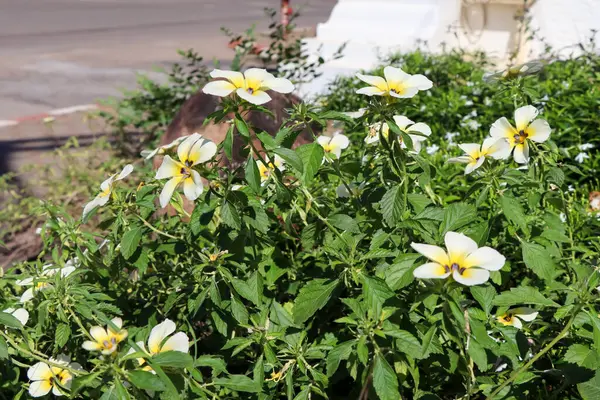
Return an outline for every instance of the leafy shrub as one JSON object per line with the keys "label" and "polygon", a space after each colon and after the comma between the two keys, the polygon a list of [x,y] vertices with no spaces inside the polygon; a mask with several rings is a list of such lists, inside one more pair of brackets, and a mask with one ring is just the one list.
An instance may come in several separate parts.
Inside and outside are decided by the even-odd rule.
{"label": "leafy shrub", "polygon": [[[1,314],[0,348],[2,393],[16,398],[44,387],[84,398],[328,399],[471,398],[597,398],[599,382],[600,319],[597,305],[599,222],[587,204],[587,191],[596,155],[579,165],[563,150],[593,140],[594,109],[574,106],[586,100],[556,96],[546,103],[542,116],[553,128],[549,140],[531,144],[531,158],[526,165],[485,157],[477,170],[465,176],[463,167],[446,161],[459,153],[443,135],[451,128],[461,131],[452,143],[479,143],[492,124],[504,116],[514,124],[512,112],[528,104],[539,105],[539,97],[563,84],[549,81],[551,74],[559,75],[560,63],[550,64],[540,75],[485,85],[481,81],[483,60],[465,62],[455,54],[435,57],[418,52],[401,58],[408,73],[426,73],[436,84],[432,89],[419,77],[419,93],[410,98],[356,96],[357,80],[340,80],[322,109],[299,104],[274,138],[247,125],[240,113],[266,109],[231,96],[224,99],[223,108],[213,119],[229,125],[228,139],[216,146],[194,136],[168,149],[157,175],[139,167],[128,177],[114,175],[101,187],[101,196],[110,200],[82,223],[48,204],[45,232],[46,258],[13,267],[0,281]],[[591,87],[594,56],[564,62],[572,72],[568,80],[582,98],[597,101],[597,91]],[[332,120],[345,123],[344,131],[291,150],[290,140],[298,131]],[[231,136],[240,134],[252,151],[245,165],[232,171],[209,158],[232,156]],[[170,193],[173,183],[183,182],[185,196],[195,202],[192,212],[178,192]],[[476,110],[480,128],[462,126],[463,116]],[[157,213],[157,197],[170,202],[173,213]],[[406,128],[400,114],[431,127],[432,134],[421,124]],[[364,116],[354,119],[338,111],[353,111],[366,106]],[[439,251],[422,244],[449,247],[450,259]],[[197,174],[209,181],[200,195]],[[89,233],[96,220],[105,235]],[[418,253],[427,253],[439,266],[430,263]],[[252,139],[260,140],[264,151],[259,151]],[[479,257],[461,258],[461,250]],[[367,135],[379,140],[365,145]],[[426,149],[412,152],[419,142]],[[53,374],[40,363],[55,367]]]}

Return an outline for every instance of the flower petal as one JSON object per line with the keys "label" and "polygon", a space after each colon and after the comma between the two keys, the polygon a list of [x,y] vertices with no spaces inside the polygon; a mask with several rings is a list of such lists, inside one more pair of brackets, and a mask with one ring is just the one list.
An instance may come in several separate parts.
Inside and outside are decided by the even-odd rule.
{"label": "flower petal", "polygon": [[344,149],[345,149],[349,146],[350,142],[347,136],[346,136],[342,134],[334,134],[330,142],[330,145],[335,148]]}
{"label": "flower petal", "polygon": [[189,348],[189,339],[186,334],[182,332],[179,332],[169,338],[164,344],[160,350],[161,352],[170,351],[177,351],[187,353]]}
{"label": "flower petal", "polygon": [[321,145],[322,146],[329,144],[332,139],[330,136],[326,136],[322,135],[324,136],[320,136],[316,138],[317,143]]}
{"label": "flower petal", "polygon": [[290,93],[294,90],[294,86],[292,82],[287,79],[283,78],[274,78],[263,81],[262,86],[280,93]]}
{"label": "flower petal", "polygon": [[174,177],[168,181],[164,186],[159,196],[159,201],[162,208],[165,208],[169,203],[172,197],[175,190],[181,182],[183,178],[179,177]]}
{"label": "flower petal", "polygon": [[[111,322],[119,329],[121,329],[123,325],[123,322],[121,318],[120,317],[116,317],[111,320]],[[112,332],[116,332],[109,325],[108,329]]]}
{"label": "flower petal", "polygon": [[82,219],[84,219],[95,209],[107,203],[109,199],[109,196],[97,196],[91,201],[87,203],[84,207],[82,215]]}
{"label": "flower petal", "polygon": [[202,194],[203,190],[203,186],[202,179],[198,172],[194,170],[191,170],[192,175],[184,180],[183,185],[184,196],[191,201],[194,201]]}
{"label": "flower petal", "polygon": [[513,309],[509,310],[509,314],[510,313],[514,315],[520,319],[524,321],[529,322],[533,321],[538,315],[539,313],[535,310],[529,307],[520,307]]}
{"label": "flower petal", "polygon": [[384,75],[389,87],[395,86],[399,83],[403,83],[411,78],[411,75],[403,71],[402,69],[390,66],[384,67]]}
{"label": "flower petal", "polygon": [[[379,76],[364,75],[357,72],[356,77],[362,81],[373,86],[370,88],[363,88],[358,90],[376,88],[378,92],[384,93],[388,91],[388,87],[387,83],[385,79]],[[362,94],[369,94],[367,93],[362,93],[356,92]]]}
{"label": "flower petal", "polygon": [[420,266],[416,268],[413,272],[414,278],[427,279],[443,279],[448,277],[451,273],[450,271],[446,272],[446,269],[442,265],[438,263],[433,262],[431,263],[427,263]]}
{"label": "flower petal", "polygon": [[90,335],[98,342],[102,342],[109,339],[108,334],[105,329],[99,326],[93,326],[90,330]]}
{"label": "flower petal", "polygon": [[421,74],[415,74],[417,75],[412,75],[405,83],[407,87],[414,87],[421,91],[431,89],[433,85],[432,81],[428,79],[428,78]]}
{"label": "flower petal", "polygon": [[476,250],[477,250],[477,243],[472,239],[464,234],[450,231],[446,233],[444,239],[450,260],[450,262],[461,262],[463,258],[467,256]]}
{"label": "flower petal", "polygon": [[229,95],[238,88],[230,82],[223,80],[218,80],[207,83],[203,88],[202,91],[207,94],[221,97],[225,97]]}
{"label": "flower petal", "polygon": [[516,145],[514,150],[513,157],[516,162],[520,164],[524,164],[528,163],[529,157],[529,148],[527,143],[526,141],[522,144],[518,144]]}
{"label": "flower petal", "polygon": [[476,267],[483,268],[488,270],[495,271],[499,270],[505,265],[506,258],[496,250],[487,246],[477,249],[467,256],[465,260],[465,267]]}
{"label": "flower petal", "polygon": [[[26,325],[28,321],[29,317],[29,313],[26,309],[22,308],[18,308],[20,309],[13,310],[9,313],[13,315],[22,325]],[[9,312],[6,309],[5,312]]]}
{"label": "flower petal", "polygon": [[218,69],[214,69],[209,75],[213,78],[222,78],[226,79],[233,84],[237,88],[244,88],[244,78],[243,74],[237,71],[222,70]]}
{"label": "flower petal", "polygon": [[522,329],[522,322],[517,316],[513,316],[512,319],[512,326],[513,326],[518,329]]}
{"label": "flower petal", "polygon": [[525,130],[530,122],[535,119],[539,112],[534,106],[530,105],[526,105],[515,110],[514,114],[516,126],[517,131]]}
{"label": "flower petal", "polygon": [[178,157],[180,163],[185,163],[189,161],[193,161],[190,154],[192,149],[196,143],[203,140],[202,136],[198,132],[191,135],[180,144],[178,145],[177,152]]}
{"label": "flower petal", "polygon": [[188,158],[192,163],[192,165],[196,165],[202,163],[204,163],[213,158],[216,153],[217,149],[217,145],[213,142],[209,140],[202,138],[195,143],[190,150]]}
{"label": "flower petal", "polygon": [[252,104],[259,105],[265,104],[271,100],[271,98],[265,91],[259,90],[254,91],[252,94],[248,93],[245,89],[237,89],[236,93],[238,96]]}
{"label": "flower petal", "polygon": [[30,386],[28,391],[31,396],[34,397],[40,397],[44,396],[49,393],[52,388],[52,385],[49,380],[39,380],[30,383]]}
{"label": "flower petal", "polygon": [[52,378],[52,372],[50,368],[46,363],[42,362],[38,362],[30,367],[27,372],[27,376],[30,380],[34,381],[45,380]]}
{"label": "flower petal", "polygon": [[163,160],[161,165],[157,171],[156,176],[155,174],[155,179],[162,179],[181,176],[182,175],[181,170],[185,166],[177,161],[173,160],[170,156],[166,155]]}
{"label": "flower petal", "polygon": [[411,98],[415,96],[418,92],[418,89],[415,87],[405,87],[401,93],[397,93],[393,91],[388,92],[392,97],[401,98]]}
{"label": "flower petal", "polygon": [[367,87],[361,88],[356,91],[356,94],[362,94],[370,96],[377,95],[383,95],[388,91],[385,91],[373,86],[369,87]]}
{"label": "flower petal", "polygon": [[530,124],[526,130],[528,135],[528,139],[529,139],[535,142],[541,143],[547,140],[551,133],[551,129],[547,121],[542,119],[537,119]]}
{"label": "flower petal", "polygon": [[506,139],[487,138],[484,142],[482,146],[482,152],[485,152],[486,155],[498,160],[507,159],[510,155],[511,151],[511,147]]}
{"label": "flower petal", "polygon": [[405,116],[401,115],[398,115],[393,117],[393,119],[396,124],[401,130],[405,131],[408,126],[412,124],[414,124],[414,122]]}
{"label": "flower petal", "polygon": [[465,175],[467,175],[471,173],[480,167],[482,166],[485,161],[485,157],[482,156],[475,160],[471,159],[471,161],[465,168]]}
{"label": "flower petal", "polygon": [[469,156],[461,156],[457,157],[451,158],[446,161],[448,163],[470,163],[474,160]]}
{"label": "flower petal", "polygon": [[488,270],[476,268],[470,268],[465,270],[464,270],[462,274],[455,270],[453,273],[453,278],[458,282],[464,285],[469,286],[477,285],[485,283],[489,278],[490,274]]}
{"label": "flower petal", "polygon": [[114,180],[116,181],[121,180],[130,175],[134,168],[133,165],[129,164],[127,164],[123,169],[116,177]]}
{"label": "flower petal", "polygon": [[506,117],[502,117],[493,123],[490,129],[490,136],[498,139],[503,138],[512,138],[517,132],[513,126],[510,123]]}
{"label": "flower petal", "polygon": [[89,351],[98,351],[102,349],[102,347],[98,342],[90,341],[84,341],[82,345],[82,348]]}
{"label": "flower petal", "polygon": [[155,326],[151,331],[148,341],[148,347],[151,354],[155,354],[159,352],[161,343],[164,339],[175,331],[176,327],[175,323],[171,319],[166,319],[163,322]]}
{"label": "flower petal", "polygon": [[29,288],[22,294],[19,301],[22,303],[28,302],[34,298],[34,292],[33,288]]}
{"label": "flower petal", "polygon": [[[417,132],[425,136],[430,136],[432,132],[430,127],[426,124],[421,122],[419,122],[407,128],[407,132]],[[423,140],[425,140],[424,137]]]}
{"label": "flower petal", "polygon": [[412,242],[411,246],[414,250],[431,260],[442,265],[449,265],[449,259],[447,254],[445,250],[440,247],[432,245],[416,243]]}
{"label": "flower petal", "polygon": [[273,75],[266,70],[261,68],[250,68],[243,72],[244,77],[247,81],[251,80],[252,81],[256,81],[261,82],[266,80],[275,79],[276,79]]}
{"label": "flower petal", "polygon": [[480,145],[475,143],[465,143],[463,144],[458,144],[458,147],[462,150],[474,160],[479,157]]}

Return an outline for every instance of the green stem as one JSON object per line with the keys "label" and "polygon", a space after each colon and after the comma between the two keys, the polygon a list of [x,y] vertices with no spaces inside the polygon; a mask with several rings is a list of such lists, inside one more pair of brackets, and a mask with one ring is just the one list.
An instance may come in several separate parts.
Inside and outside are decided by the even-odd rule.
{"label": "green stem", "polygon": [[[181,240],[178,238],[156,228],[142,217],[138,215],[136,215],[141,222],[146,226],[158,234],[162,235],[169,238],[177,240]],[[190,214],[186,216],[190,217]]]}
{"label": "green stem", "polygon": [[555,345],[567,334],[575,319],[582,306],[583,305],[577,305],[575,309],[573,310],[572,315],[568,322],[555,338],[549,343],[538,353],[533,357],[524,365],[520,369],[515,372],[495,390],[485,399],[487,400],[492,400],[497,395],[507,386],[515,380],[519,375],[527,370],[540,358],[550,350]]}

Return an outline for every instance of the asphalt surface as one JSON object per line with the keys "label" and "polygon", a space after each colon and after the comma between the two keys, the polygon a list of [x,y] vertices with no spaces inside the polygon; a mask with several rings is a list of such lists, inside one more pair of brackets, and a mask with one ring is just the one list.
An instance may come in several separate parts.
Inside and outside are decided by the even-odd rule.
{"label": "asphalt surface", "polygon": [[[210,63],[214,58],[226,62],[232,58],[232,52],[226,46],[227,40],[219,30],[222,25],[241,32],[256,22],[258,32],[267,28],[263,11],[264,7],[279,7],[279,0],[31,0],[0,0],[0,120],[13,119],[58,108],[91,103],[108,96],[120,96],[121,90],[135,87],[136,72],[150,72],[153,66],[166,67],[179,60],[176,49],[194,48]],[[291,0],[292,7],[304,6],[298,25],[307,27],[326,21],[337,0]]]}

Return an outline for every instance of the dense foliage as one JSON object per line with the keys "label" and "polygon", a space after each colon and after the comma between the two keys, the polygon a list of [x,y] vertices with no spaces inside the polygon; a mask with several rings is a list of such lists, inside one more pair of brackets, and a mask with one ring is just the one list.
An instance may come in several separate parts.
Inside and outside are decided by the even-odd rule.
{"label": "dense foliage", "polygon": [[[389,61],[409,73],[426,75],[435,85],[430,89],[420,77],[420,91],[409,98],[355,94],[367,85],[354,78],[340,78],[320,108],[299,104],[274,138],[247,125],[242,116],[247,110],[268,111],[234,95],[225,98],[223,111],[212,117],[230,127],[226,140],[214,148],[202,139],[181,142],[158,153],[168,153],[158,174],[139,162],[132,173],[116,171],[102,186],[92,212],[82,220],[65,215],[58,206],[47,204],[42,236],[46,247],[38,261],[14,266],[0,280],[0,372],[2,397],[17,398],[46,389],[75,398],[337,399],[574,398],[597,399],[600,392],[600,325],[597,285],[600,222],[588,203],[589,191],[597,187],[598,156],[586,144],[597,146],[597,55],[547,64],[539,74],[491,83],[482,82],[484,58],[466,61],[457,54],[432,56],[417,52]],[[528,163],[483,156],[483,164],[466,176],[464,165],[446,162],[462,153],[457,144],[480,143],[502,116],[514,124],[513,112],[533,104],[552,129],[549,139],[531,142],[535,131],[517,127],[514,135],[531,145]],[[343,131],[291,150],[297,132],[335,119]],[[245,164],[236,171],[222,166],[222,158],[232,156],[232,135],[241,135],[251,152]],[[467,261],[477,247],[494,260],[485,265]],[[166,196],[169,181],[180,178],[185,192]],[[171,212],[159,212],[158,198],[170,200]],[[436,253],[422,243],[450,249],[450,257]],[[403,124],[399,114],[430,126]],[[356,119],[340,113],[365,108]],[[196,173],[205,179],[201,195]],[[193,212],[182,197],[193,198]],[[418,253],[426,253],[439,267]],[[589,155],[579,162],[576,153]],[[470,271],[480,280],[468,280]]]}

